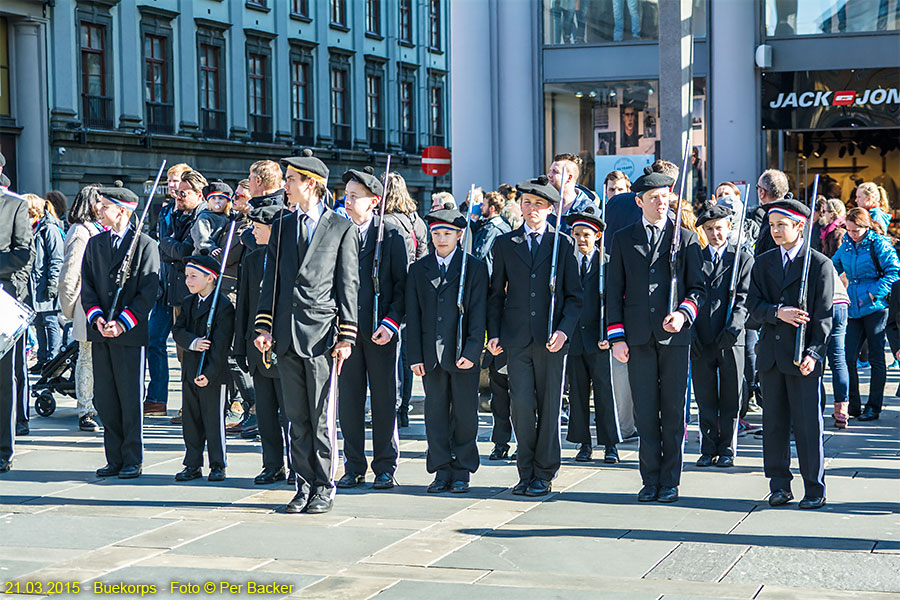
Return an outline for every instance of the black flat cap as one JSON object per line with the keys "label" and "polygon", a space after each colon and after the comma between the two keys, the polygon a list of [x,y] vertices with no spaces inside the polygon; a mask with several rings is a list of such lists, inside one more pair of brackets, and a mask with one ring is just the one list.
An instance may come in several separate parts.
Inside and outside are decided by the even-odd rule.
{"label": "black flat cap", "polygon": [[375,176],[373,167],[367,166],[361,170],[351,169],[345,172],[342,176],[342,181],[346,184],[351,181],[355,181],[365,187],[375,196],[381,196],[383,193],[383,185],[379,179]]}
{"label": "black flat cap", "polygon": [[313,156],[313,151],[307,148],[303,150],[301,156],[281,158],[280,163],[287,168],[292,169],[305,176],[320,182],[326,185],[329,173],[329,168],[319,159]]}
{"label": "black flat cap", "polygon": [[786,198],[781,200],[770,203],[765,206],[769,213],[778,213],[797,221],[806,221],[809,217],[811,213],[810,208],[800,201]]}
{"label": "black flat cap", "polygon": [[675,179],[662,173],[655,172],[649,167],[645,167],[644,174],[632,183],[631,192],[639,195],[647,191],[664,187],[669,188],[675,183]]}
{"label": "black flat cap", "polygon": [[100,195],[109,201],[116,205],[133,211],[137,208],[139,200],[138,196],[128,189],[123,187],[102,187],[97,190]]}
{"label": "black flat cap", "polygon": [[729,218],[734,214],[733,210],[724,205],[714,205],[703,210],[697,217],[697,226],[700,226],[709,221]]}
{"label": "black flat cap", "polygon": [[208,199],[211,194],[223,194],[229,198],[230,200],[233,195],[233,190],[229,185],[220,179],[209,182],[202,190],[203,197]]}
{"label": "black flat cap", "polygon": [[446,228],[460,230],[466,228],[466,217],[460,211],[453,209],[439,209],[426,214],[423,219],[428,223],[430,229],[435,229]]}
{"label": "black flat cap", "polygon": [[521,194],[530,194],[545,199],[553,206],[560,201],[560,193],[549,181],[546,175],[540,175],[540,176],[521,182],[516,185],[517,192]]}
{"label": "black flat cap", "polygon": [[599,233],[604,231],[606,226],[601,217],[601,213],[599,209],[592,205],[588,205],[585,209],[579,212],[569,214],[563,217],[565,221],[570,227],[583,226],[588,227]]}
{"label": "black flat cap", "polygon": [[249,220],[253,222],[265,225],[270,225],[280,218],[281,213],[284,210],[282,206],[278,205],[269,205],[252,209],[248,215]]}
{"label": "black flat cap", "polygon": [[218,277],[220,267],[220,263],[215,259],[213,257],[206,254],[200,254],[187,257],[183,261],[186,268],[190,267],[195,268],[206,274],[213,275],[214,277]]}

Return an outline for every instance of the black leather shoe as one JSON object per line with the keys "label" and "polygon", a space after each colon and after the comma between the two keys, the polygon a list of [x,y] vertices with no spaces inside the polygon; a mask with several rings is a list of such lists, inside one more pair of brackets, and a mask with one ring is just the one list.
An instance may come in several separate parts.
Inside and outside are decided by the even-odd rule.
{"label": "black leather shoe", "polygon": [[220,482],[226,480],[226,472],[224,467],[216,467],[211,469],[208,477],[208,481],[213,482]]}
{"label": "black leather shoe", "polygon": [[860,422],[878,420],[880,416],[872,407],[866,406],[862,413],[858,418]]}
{"label": "black leather shoe", "polygon": [[714,461],[714,456],[706,454],[702,454],[698,459],[695,464],[699,467],[708,467],[713,465]]}
{"label": "black leather shoe", "polygon": [[659,494],[659,490],[658,486],[644,485],[640,491],[637,498],[639,502],[651,502],[657,500]]}
{"label": "black leather shoe", "polygon": [[390,474],[386,473],[383,473],[376,475],[375,480],[373,484],[373,489],[383,490],[393,488],[395,484],[394,479]]}
{"label": "black leather shoe", "polygon": [[792,500],[793,496],[791,492],[787,490],[777,490],[772,492],[770,496],[768,501],[770,506],[774,507],[779,506],[786,504]]}
{"label": "black leather shoe", "polygon": [[200,467],[188,467],[186,466],[183,470],[175,475],[175,480],[181,482],[197,479],[202,477],[202,471]]}
{"label": "black leather shoe", "polygon": [[286,505],[285,512],[289,514],[295,514],[303,512],[305,510],[308,503],[308,498],[306,494],[302,492],[297,492],[291,501]]}
{"label": "black leather shoe", "polygon": [[551,490],[551,485],[550,481],[541,479],[535,478],[527,488],[525,491],[525,495],[531,497],[543,496],[549,494]]}
{"label": "black leather shoe", "polygon": [[427,487],[427,493],[435,494],[445,492],[450,489],[450,485],[448,481],[441,479],[435,478],[431,484]]}
{"label": "black leather shoe", "polygon": [[123,479],[130,479],[139,477],[142,473],[142,466],[139,464],[135,465],[127,465],[121,468],[118,474],[118,478]]}
{"label": "black leather shoe", "polygon": [[460,480],[452,482],[451,488],[451,492],[457,494],[469,493],[469,482]]}
{"label": "black leather shoe", "polygon": [[[851,404],[848,409],[848,414],[850,417],[857,418],[861,415],[863,409],[859,406],[854,406]],[[900,388],[898,388],[898,392],[900,392]]]}
{"label": "black leather shoe", "polygon": [[604,450],[604,463],[609,464],[615,464],[619,462],[619,457],[616,446],[606,446]]}
{"label": "black leather shoe", "polygon": [[0,473],[5,473],[10,471],[12,463],[12,460],[4,459],[0,459]]}
{"label": "black leather shoe", "polygon": [[286,478],[284,467],[277,468],[279,469],[264,468],[259,475],[254,478],[254,484],[259,485],[266,485],[281,481]]}
{"label": "black leather shoe", "polygon": [[404,428],[409,426],[409,419],[408,412],[402,408],[398,411],[398,427]]}
{"label": "black leather shoe", "polygon": [[590,462],[592,459],[592,446],[589,444],[581,444],[579,450],[576,455],[574,460],[577,462]]}
{"label": "black leather shoe", "polygon": [[27,422],[16,422],[16,431],[15,436],[24,436],[30,434],[30,428]]}
{"label": "black leather shoe", "polygon": [[798,507],[801,509],[818,509],[823,507],[826,503],[825,497],[805,497],[799,502]]}
{"label": "black leather shoe", "polygon": [[715,464],[716,467],[725,468],[729,468],[734,466],[734,457],[727,455],[725,456],[719,456],[716,461]]}
{"label": "black leather shoe", "polygon": [[96,470],[96,476],[101,477],[110,477],[118,475],[121,469],[121,465],[114,465],[108,464],[101,468]]}
{"label": "black leather shoe", "polygon": [[520,480],[512,489],[512,494],[522,496],[526,495],[526,491],[530,485],[531,481],[529,480]]}
{"label": "black leather shoe", "polygon": [[660,487],[658,494],[657,501],[663,503],[669,503],[676,502],[679,498],[677,487]]}
{"label": "black leather shoe", "polygon": [[309,514],[320,514],[330,512],[333,506],[333,501],[327,496],[320,494],[314,494],[310,500],[306,508],[306,512]]}
{"label": "black leather shoe", "polygon": [[343,489],[353,488],[366,482],[364,475],[347,472],[336,483],[336,487]]}
{"label": "black leather shoe", "polygon": [[287,482],[288,485],[294,486],[296,481],[296,477],[295,473],[292,471],[288,473]]}
{"label": "black leather shoe", "polygon": [[505,444],[496,444],[494,448],[489,456],[489,460],[493,461],[506,459],[509,455],[509,446]]}

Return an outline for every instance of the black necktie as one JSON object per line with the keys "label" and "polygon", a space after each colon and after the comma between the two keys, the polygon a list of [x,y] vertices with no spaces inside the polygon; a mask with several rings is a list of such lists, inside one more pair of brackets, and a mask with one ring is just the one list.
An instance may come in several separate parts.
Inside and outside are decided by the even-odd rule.
{"label": "black necktie", "polygon": [[784,264],[784,270],[785,274],[788,272],[792,264],[792,259],[788,256],[787,255]]}
{"label": "black necktie", "polygon": [[446,280],[446,273],[447,269],[446,264],[442,262],[439,266],[440,267],[440,271],[441,283],[444,283]]}
{"label": "black necktie", "polygon": [[713,256],[713,261],[714,267],[718,265],[720,259],[720,255],[717,251],[713,250],[712,252]]}
{"label": "black necktie", "polygon": [[658,230],[655,226],[649,225],[647,227],[650,236],[649,240],[650,246],[651,251],[655,250],[658,240]]}
{"label": "black necktie", "polygon": [[298,245],[301,244],[305,248],[308,244],[308,232],[307,228],[305,224],[307,217],[306,213],[300,213],[298,216]]}
{"label": "black necktie", "polygon": [[580,269],[580,275],[582,280],[584,280],[586,276],[588,269],[588,257],[582,257]]}
{"label": "black necktie", "polygon": [[538,239],[539,233],[537,232],[530,232],[529,235],[531,239],[530,250],[531,256],[533,261],[535,261],[537,257],[538,247],[539,249],[539,243]]}

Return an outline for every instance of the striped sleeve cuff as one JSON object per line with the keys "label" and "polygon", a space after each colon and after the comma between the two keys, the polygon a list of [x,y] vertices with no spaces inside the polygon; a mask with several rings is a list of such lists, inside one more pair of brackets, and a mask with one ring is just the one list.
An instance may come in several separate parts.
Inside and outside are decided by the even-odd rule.
{"label": "striped sleeve cuff", "polygon": [[689,323],[693,323],[697,316],[698,311],[696,303],[689,299],[684,299],[677,309],[683,311],[688,318]]}
{"label": "striped sleeve cuff", "polygon": [[399,335],[399,325],[393,320],[387,317],[386,317],[381,320],[381,325],[391,330],[394,335],[395,336]]}
{"label": "striped sleeve cuff", "polygon": [[338,337],[338,341],[343,342],[355,343],[357,336],[358,329],[356,324],[350,323],[340,323],[339,326]]}
{"label": "striped sleeve cuff", "polygon": [[125,330],[126,331],[132,329],[137,325],[138,321],[131,311],[126,307],[122,311],[118,317],[118,320]]}
{"label": "striped sleeve cuff", "polygon": [[273,320],[271,312],[267,311],[263,311],[258,313],[257,313],[255,321],[255,330],[258,332],[266,332],[271,333],[273,326]]}
{"label": "striped sleeve cuff", "polygon": [[98,317],[102,316],[102,309],[98,306],[93,306],[87,311],[86,316],[88,323],[93,323]]}
{"label": "striped sleeve cuff", "polygon": [[625,333],[624,326],[620,324],[612,324],[607,327],[607,338],[610,343],[614,343],[620,341],[625,341]]}

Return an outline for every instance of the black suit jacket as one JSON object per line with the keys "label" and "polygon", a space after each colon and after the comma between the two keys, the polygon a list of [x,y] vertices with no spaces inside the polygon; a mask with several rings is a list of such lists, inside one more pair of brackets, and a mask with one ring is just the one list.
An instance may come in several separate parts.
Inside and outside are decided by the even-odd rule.
{"label": "black suit jacket", "polygon": [[27,203],[19,197],[0,191],[0,285],[11,295],[21,300],[27,293],[34,253],[32,245],[32,228],[29,220]]}
{"label": "black suit jacket", "polygon": [[[194,339],[205,337],[213,298],[213,294],[200,303],[198,296],[192,294],[184,298],[181,309],[172,330],[174,340],[184,350],[182,369],[183,380],[192,381],[197,375],[201,352],[191,350],[190,346]],[[227,362],[235,327],[235,308],[225,294],[220,293],[218,299],[209,339],[212,345],[206,353],[202,375],[206,376],[210,383],[209,387],[214,387],[226,383],[230,375]]]}
{"label": "black suit jacket", "polygon": [[[554,228],[548,224],[542,237],[535,262],[533,266],[524,226],[497,238],[493,248],[493,266],[488,304],[487,330],[489,338],[499,338],[502,348],[525,348],[533,341],[542,345],[546,344],[550,301],[549,285],[554,241]],[[568,343],[572,339],[582,306],[582,287],[575,258],[574,241],[567,235],[560,232],[556,290],[556,301],[553,319],[553,328],[566,334]]]}
{"label": "black suit jacket", "polygon": [[259,300],[264,272],[264,265],[266,258],[266,247],[258,247],[244,254],[241,261],[238,277],[238,293],[235,314],[233,354],[240,357],[246,357],[251,374],[260,374],[267,377],[274,378],[278,377],[277,367],[273,365],[267,369],[262,362],[262,355],[253,343],[257,335],[254,321]]}
{"label": "black suit jacket", "polygon": [[[748,295],[748,307],[753,318],[762,324],[757,349],[757,365],[760,370],[776,368],[784,374],[798,375],[799,369],[792,363],[797,328],[780,320],[776,316],[778,305],[797,307],[798,303],[804,252],[802,248],[788,271],[784,272],[780,248],[776,248],[757,257],[752,271]],[[828,338],[832,328],[832,304],[834,291],[833,268],[830,260],[822,254],[813,250],[810,258],[807,303],[810,320],[806,327],[805,352],[817,358],[814,374],[822,376]]]}
{"label": "black suit jacket", "polygon": [[[600,320],[599,270],[601,257],[608,263],[609,257],[603,253],[601,244],[590,261],[587,272],[582,280],[583,290],[583,301],[576,328],[572,338],[569,350],[569,355],[593,354],[598,352],[599,332],[604,325]],[[576,263],[581,260],[580,256],[576,256]],[[606,280],[608,283],[608,271]]]}
{"label": "black suit jacket", "polygon": [[[359,285],[359,236],[352,222],[323,205],[323,212],[307,247],[298,244],[298,212],[290,213],[274,224],[267,250],[266,267],[255,322],[256,330],[272,332],[275,342],[275,351],[280,354],[292,348],[302,359],[325,355],[340,341],[355,343],[357,332],[358,316],[357,297]],[[274,320],[272,314],[273,298],[276,298]]]}
{"label": "black suit jacket", "polygon": [[[438,366],[449,372],[461,372],[456,366],[456,347],[458,316],[457,301],[463,251],[458,248],[451,261],[445,282],[441,283],[440,268],[433,252],[411,265],[407,279],[406,302],[407,324],[407,356],[409,365],[423,364],[427,372]],[[473,369],[478,369],[482,350],[484,346],[488,283],[487,267],[484,263],[469,254],[463,300],[464,309],[463,332],[465,340],[462,346],[462,356],[473,362]]]}
{"label": "black suit jacket", "polygon": [[730,297],[730,286],[736,254],[734,244],[729,244],[717,265],[713,262],[710,247],[702,250],[703,263],[702,270],[706,299],[699,312],[693,328],[696,341],[703,347],[713,346],[723,330],[727,327],[736,340],[736,345],[744,346],[745,328],[748,312],[746,303],[751,271],[753,266],[753,258],[746,249],[742,249],[736,284],[736,292],[735,303],[730,322],[726,324],[725,320]]}
{"label": "black suit jacket", "polygon": [[673,334],[665,331],[661,325],[668,312],[669,289],[671,280],[669,260],[675,223],[667,219],[665,229],[655,251],[651,254],[646,230],[641,220],[615,234],[613,241],[608,274],[608,334],[611,342],[620,339],[623,326],[625,341],[630,345],[648,344],[652,337],[661,344],[689,345],[692,335],[690,328],[706,297],[702,276],[702,259],[700,247],[695,233],[682,227],[679,247],[676,258],[678,308],[687,316],[687,322],[679,333]]}
{"label": "black suit jacket", "polygon": [[130,227],[117,249],[113,248],[110,231],[106,231],[91,238],[86,245],[82,266],[82,283],[81,300],[88,322],[87,333],[89,342],[102,342],[130,346],[145,346],[148,342],[148,325],[149,313],[157,298],[159,283],[160,261],[157,242],[145,234],[140,234],[131,268],[131,273],[124,285],[114,316],[126,331],[116,338],[104,338],[96,328],[96,322],[99,317],[107,318],[116,292],[116,276],[134,236],[134,229]]}
{"label": "black suit jacket", "polygon": [[[405,293],[408,262],[405,243],[402,233],[395,225],[385,222],[384,232],[379,269],[380,296],[379,301],[379,324],[384,324],[395,331],[395,340],[405,316]],[[360,335],[370,338],[375,329],[373,308],[374,304],[374,283],[372,277],[378,230],[378,218],[374,217],[360,249],[359,260],[359,277],[358,316]]]}

